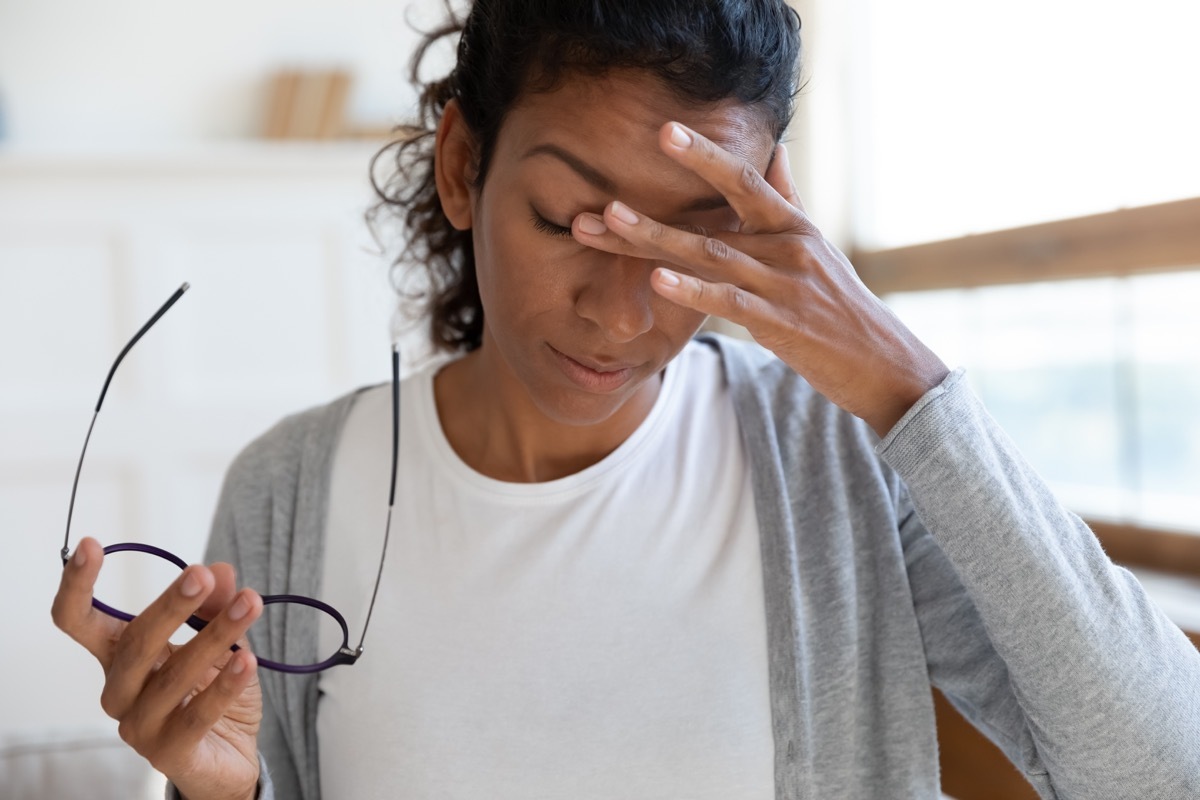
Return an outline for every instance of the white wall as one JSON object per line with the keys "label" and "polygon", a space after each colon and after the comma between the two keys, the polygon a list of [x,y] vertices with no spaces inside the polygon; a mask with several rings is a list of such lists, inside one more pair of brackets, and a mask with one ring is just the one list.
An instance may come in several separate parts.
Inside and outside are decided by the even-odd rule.
{"label": "white wall", "polygon": [[[406,3],[382,0],[167,3],[145,0],[0,0],[0,90],[8,137],[0,143],[0,545],[0,598],[9,613],[0,616],[0,735],[113,727],[98,707],[101,671],[89,655],[52,627],[48,616],[74,464],[107,365],[145,317],[184,279],[194,288],[123,363],[100,419],[81,486],[73,540],[90,533],[105,542],[140,540],[165,545],[187,560],[198,560],[222,472],[237,449],[282,415],[387,376],[391,294],[384,257],[373,251],[360,215],[372,199],[365,178],[374,144],[303,146],[256,143],[267,76],[277,67],[348,67],[358,80],[348,111],[353,122],[386,125],[401,119],[414,100],[405,75],[417,35],[405,24]],[[411,18],[427,27],[439,17],[434,3],[422,2]]]}
{"label": "white wall", "polygon": [[[405,74],[417,37],[405,23],[406,3],[395,0],[263,0],[193,4],[148,0],[0,0],[0,87],[8,137],[0,143],[0,545],[0,599],[9,613],[0,615],[0,734],[109,725],[98,706],[101,671],[90,657],[50,625],[49,613],[74,462],[108,363],[133,330],[184,279],[195,287],[124,363],[100,419],[83,481],[74,538],[88,534],[158,543],[198,560],[221,472],[240,446],[281,415],[386,375],[387,316],[391,300],[384,259],[372,254],[359,216],[370,200],[364,180],[371,146],[287,146],[247,141],[259,131],[266,75],[279,66],[348,66],[358,79],[349,114],[355,122],[389,124],[400,119],[414,102]],[[806,200],[819,219],[824,203],[803,176],[814,163],[803,112],[791,148]],[[410,17],[427,28],[442,18],[435,0],[420,0]],[[818,69],[811,95],[831,98],[837,82],[822,80]]]}
{"label": "white wall", "polygon": [[119,147],[253,136],[260,128],[268,72],[280,66],[347,66],[358,79],[347,110],[352,121],[391,124],[415,100],[407,81],[408,61],[417,36],[405,22],[406,14],[425,29],[441,18],[436,0],[341,0],[332,3],[313,0],[215,0],[203,3],[162,2],[158,0],[0,0],[0,94],[3,98],[9,142],[23,146]]}
{"label": "white wall", "polygon": [[[189,562],[200,561],[222,474],[238,450],[284,415],[390,376],[391,294],[386,260],[373,249],[360,217],[369,200],[365,169],[372,147],[243,146],[199,154],[129,159],[0,155],[0,546],[0,643],[0,736],[58,729],[112,728],[97,703],[103,675],[93,658],[52,626],[49,611],[62,568],[58,560],[74,469],[101,385],[112,360],[143,322],[185,280],[193,287],[122,361],[99,416],[81,479],[70,545],[89,534],[106,544],[135,540],[164,547]],[[170,574],[133,575],[125,584],[96,591],[100,599],[138,588],[158,589]]]}
{"label": "white wall", "polygon": [[[347,114],[352,123],[389,126],[408,117],[417,99],[407,79],[411,51],[421,37],[412,29],[430,30],[445,18],[441,0],[341,0],[335,3],[312,0],[217,0],[201,5],[145,0],[0,0],[0,113],[4,122],[0,148],[60,151],[122,151],[254,136],[261,130],[269,72],[282,66],[350,68],[356,79]],[[835,241],[843,244],[850,202],[846,194],[849,155],[839,121],[845,117],[846,62],[841,57],[848,32],[844,4],[791,0],[803,17],[808,85],[789,138],[793,167],[809,211]],[[450,42],[433,49],[425,75],[445,73],[454,58]]]}

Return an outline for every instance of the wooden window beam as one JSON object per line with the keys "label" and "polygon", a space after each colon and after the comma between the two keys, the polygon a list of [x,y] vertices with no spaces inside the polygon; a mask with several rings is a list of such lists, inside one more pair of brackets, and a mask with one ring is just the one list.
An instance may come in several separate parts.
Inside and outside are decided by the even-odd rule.
{"label": "wooden window beam", "polygon": [[851,250],[851,258],[862,280],[876,294],[1130,275],[1200,269],[1200,197],[935,242],[885,250]]}
{"label": "wooden window beam", "polygon": [[1135,525],[1088,520],[1088,524],[1099,539],[1107,554],[1118,563],[1193,577],[1200,578],[1200,535],[1189,533],[1149,528]]}

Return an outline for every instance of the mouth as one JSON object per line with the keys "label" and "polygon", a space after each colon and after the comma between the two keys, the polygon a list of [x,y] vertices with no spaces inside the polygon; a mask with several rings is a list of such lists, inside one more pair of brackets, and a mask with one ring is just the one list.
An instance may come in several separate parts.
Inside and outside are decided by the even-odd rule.
{"label": "mouth", "polygon": [[593,393],[606,393],[614,391],[625,384],[633,377],[635,365],[614,361],[608,362],[583,356],[568,356],[552,346],[548,345],[564,375],[581,388]]}

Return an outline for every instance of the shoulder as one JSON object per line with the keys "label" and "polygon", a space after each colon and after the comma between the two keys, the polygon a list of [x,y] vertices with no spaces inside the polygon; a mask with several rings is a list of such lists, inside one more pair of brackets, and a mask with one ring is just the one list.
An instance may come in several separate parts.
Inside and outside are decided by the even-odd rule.
{"label": "shoulder", "polygon": [[286,416],[243,448],[231,464],[226,480],[226,491],[242,486],[246,490],[276,484],[294,482],[303,473],[310,473],[327,465],[331,459],[346,418],[362,390],[358,389],[329,402]]}

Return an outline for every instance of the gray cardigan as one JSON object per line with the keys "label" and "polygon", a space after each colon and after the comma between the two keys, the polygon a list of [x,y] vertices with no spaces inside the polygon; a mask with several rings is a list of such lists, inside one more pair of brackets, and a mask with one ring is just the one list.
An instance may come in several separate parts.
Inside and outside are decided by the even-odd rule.
{"label": "gray cardigan", "polygon": [[[773,355],[754,345],[706,334],[700,340],[720,352],[750,461],[761,538],[777,799],[938,798],[939,776],[931,684],[1002,749],[1044,798],[1185,800],[1200,797],[1200,654],[1147,597],[1132,575],[1111,563],[1086,525],[1060,505],[971,393],[961,373],[954,373],[919,401],[881,442],[863,422],[830,404]],[[229,470],[215,518],[207,559],[234,562],[241,582],[264,592],[318,596],[331,464],[343,423],[356,393],[286,419],[244,450]],[[266,704],[259,744],[264,770],[262,798],[318,800],[317,678],[262,671],[261,677]],[[300,662],[316,660],[316,631],[259,626],[250,637]]]}

